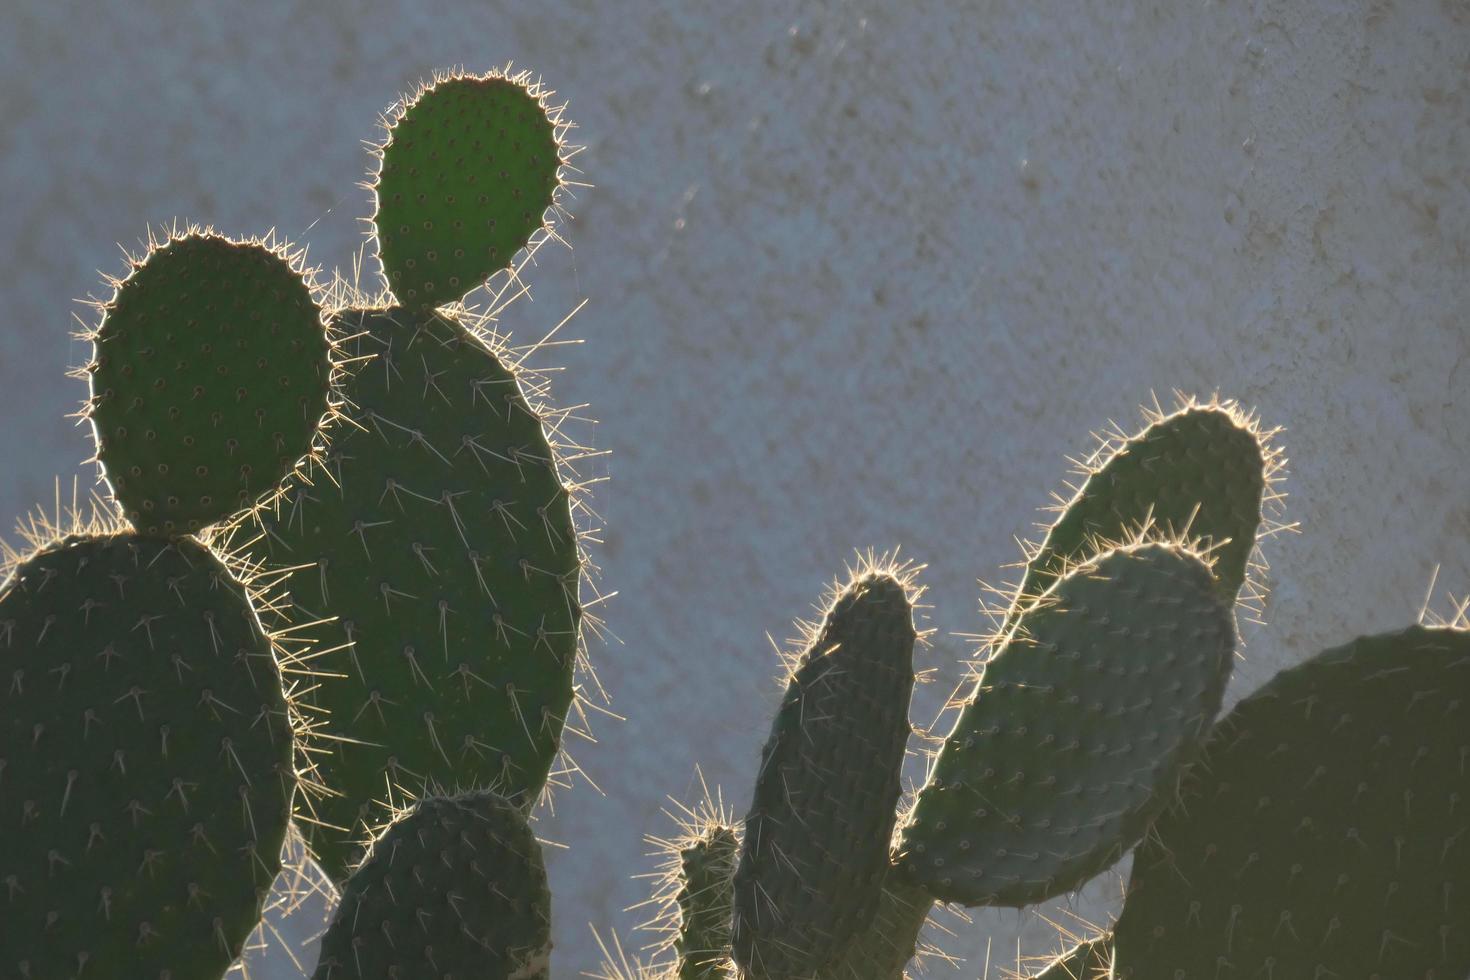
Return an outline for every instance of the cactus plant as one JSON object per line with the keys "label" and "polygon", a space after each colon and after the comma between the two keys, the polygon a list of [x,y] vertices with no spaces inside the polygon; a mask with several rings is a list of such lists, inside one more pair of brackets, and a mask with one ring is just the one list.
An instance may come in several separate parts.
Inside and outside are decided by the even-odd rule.
{"label": "cactus plant", "polygon": [[102,977],[126,966],[132,976],[221,977],[259,921],[263,901],[277,873],[296,783],[293,730],[272,641],[251,604],[247,587],[212,549],[191,538],[166,539],[132,532],[116,520],[96,524],[38,525],[34,550],[0,568],[0,645],[9,666],[0,743],[0,808],[9,827],[0,840],[0,877],[11,899],[0,921],[0,975],[24,977]]}
{"label": "cactus plant", "polygon": [[557,420],[529,398],[517,359],[470,314],[432,308],[465,293],[546,235],[542,215],[558,198],[567,148],[558,111],[527,77],[442,75],[397,109],[380,153],[375,226],[393,295],[377,303],[347,292],[348,305],[333,312],[358,371],[343,382],[349,417],[333,427],[331,447],[315,471],[289,482],[273,510],[255,516],[265,532],[256,550],[262,562],[315,565],[317,575],[293,595],[308,619],[328,619],[344,652],[313,696],[336,740],[316,761],[326,792],[309,801],[306,833],[322,867],[339,883],[346,876],[384,799],[384,779],[417,792],[435,784],[486,786],[526,806],[534,803],[548,778],[574,698],[574,673],[581,648],[583,559],[564,462],[548,429]]}
{"label": "cactus plant", "polygon": [[313,980],[392,980],[426,976],[476,978],[487,980],[545,980],[549,975],[551,899],[540,847],[519,806],[490,792],[421,798],[379,833],[367,857],[345,883],[340,904],[322,942],[322,952]]}
{"label": "cactus plant", "polygon": [[[550,893],[528,811],[546,786],[577,691],[585,563],[559,423],[513,351],[462,300],[490,279],[515,292],[567,184],[566,122],[526,75],[439,75],[393,110],[373,183],[375,240],[389,290],[374,298],[339,283],[324,316],[298,258],[272,241],[235,241],[195,227],[152,241],[104,304],[86,368],[98,462],[129,523],[42,529],[32,549],[0,566],[0,649],[11,659],[0,736],[0,813],[13,821],[0,853],[10,907],[0,922],[0,974],[27,977],[141,976],[217,980],[257,925],[304,771],[319,763],[301,828],[342,894],[315,977],[549,977]],[[832,600],[792,665],[743,824],[711,804],[667,851],[658,903],[664,965],[609,970],[690,980],[894,980],[905,971],[933,903],[1027,905],[1074,887],[1139,845],[1121,919],[1044,967],[1043,980],[1220,976],[1461,976],[1470,970],[1466,793],[1470,626],[1457,622],[1361,639],[1280,675],[1213,728],[1236,642],[1231,610],[1259,603],[1257,540],[1282,526],[1270,517],[1281,460],[1268,432],[1230,402],[1185,400],[1132,435],[1110,432],[1025,563],[950,732],[935,751],[925,787],[899,806],[913,672],[913,568],[867,561]],[[299,666],[264,619],[281,616],[342,641],[319,653],[308,704],[283,682]],[[289,608],[259,594],[259,566],[304,567]],[[374,831],[375,808],[401,791],[421,798]],[[258,526],[248,560],[228,552],[229,534]],[[330,742],[308,747],[303,709],[319,716]]]}

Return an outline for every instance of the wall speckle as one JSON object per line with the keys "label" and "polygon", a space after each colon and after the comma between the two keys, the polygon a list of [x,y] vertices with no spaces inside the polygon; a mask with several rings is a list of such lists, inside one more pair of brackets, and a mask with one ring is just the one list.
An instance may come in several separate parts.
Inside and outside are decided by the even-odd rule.
{"label": "wall speckle", "polygon": [[[1172,389],[1237,397],[1280,426],[1292,462],[1287,515],[1302,531],[1270,540],[1269,628],[1251,630],[1231,698],[1324,646],[1413,619],[1435,566],[1449,591],[1470,592],[1470,167],[1470,8],[1459,2],[994,2],[666,4],[349,2],[208,7],[166,0],[115,6],[68,0],[22,0],[7,7],[0,43],[0,177],[3,181],[0,354],[0,521],[47,499],[90,449],[68,419],[83,393],[61,373],[85,354],[69,337],[76,297],[103,291],[96,269],[119,270],[114,247],[177,215],[246,235],[276,228],[326,266],[347,266],[360,241],[366,139],[393,95],[441,64],[530,66],[570,100],[586,176],[565,249],[543,250],[531,279],[535,299],[508,310],[503,325],[525,340],[540,336],[584,296],[592,300],[567,329],[587,343],[555,350],[559,400],[592,405],[609,481],[598,493],[611,643],[592,652],[623,722],[597,721],[598,742],[572,748],[603,794],[583,785],[559,796],[540,832],[571,849],[550,853],[559,977],[596,966],[589,923],[636,946],[645,833],[663,833],[665,795],[688,796],[696,764],[742,810],[778,692],[766,633],[781,639],[856,548],[896,546],[927,567],[936,677],[918,693],[914,719],[927,722],[959,676],[960,633],[982,630],[975,579],[997,580],[1089,431]],[[1034,910],[945,920],[968,976],[1055,948],[1054,927]],[[1046,917],[1107,919],[1120,889],[1114,874]],[[256,976],[298,976],[278,954]]]}

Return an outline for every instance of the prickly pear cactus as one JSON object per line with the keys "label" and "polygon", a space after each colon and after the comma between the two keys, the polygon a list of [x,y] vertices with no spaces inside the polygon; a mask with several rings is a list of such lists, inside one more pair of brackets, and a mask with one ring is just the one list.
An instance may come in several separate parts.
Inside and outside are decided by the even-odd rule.
{"label": "prickly pear cactus", "polygon": [[19,978],[127,977],[219,978],[259,921],[264,897],[277,873],[295,785],[292,728],[272,647],[240,583],[209,549],[190,538],[168,540],[125,533],[95,533],[62,537],[13,568],[0,586],[0,642],[7,674],[0,724],[0,880],[10,898],[0,919],[0,975]]}
{"label": "prickly pear cactus", "polygon": [[456,796],[423,798],[385,829],[345,885],[340,904],[325,935],[314,980],[407,980],[424,977],[488,980],[544,980],[549,977],[551,899],[540,847],[518,806],[487,791]]}
{"label": "prickly pear cactus", "polygon": [[316,823],[306,829],[325,871],[341,881],[366,828],[382,816],[374,802],[384,797],[384,774],[413,793],[433,784],[489,786],[523,804],[535,801],[560,745],[562,725],[571,703],[579,636],[579,551],[569,503],[538,416],[528,405],[513,374],[472,333],[456,322],[400,309],[347,314],[356,350],[377,356],[351,380],[352,415],[362,429],[342,429],[325,457],[326,474],[293,490],[288,504],[261,518],[277,559],[316,564],[295,588],[296,602],[335,614],[341,641],[354,644],[341,658],[341,676],[322,680],[313,703],[331,713],[332,730],[351,737],[318,757],[319,778],[338,794],[314,801]]}
{"label": "prickly pear cactus", "polygon": [[1261,430],[1256,421],[1229,402],[1200,403],[1190,399],[1172,414],[1150,413],[1150,424],[1136,435],[1110,437],[1082,466],[1086,477],[1030,558],[1018,594],[1023,597],[1006,620],[1009,627],[1024,607],[1025,599],[1043,594],[1069,565],[1097,551],[1096,540],[1123,541],[1149,523],[1168,535],[1202,539],[1214,546],[1212,558],[1220,596],[1233,604],[1247,579],[1248,567],[1262,521],[1263,503],[1274,499],[1270,486],[1284,462],[1270,442],[1274,432]]}
{"label": "prickly pear cactus", "polygon": [[763,752],[757,786],[745,821],[742,848],[734,880],[733,956],[747,977],[792,978],[809,976],[840,955],[849,943],[871,925],[881,899],[909,726],[908,709],[913,680],[914,627],[906,583],[889,574],[871,573],[858,577],[834,602],[792,676]]}
{"label": "prickly pear cactus", "polygon": [[94,356],[82,372],[90,378],[91,394],[87,408],[105,476],[132,524],[147,534],[190,533],[227,517],[275,488],[310,451],[328,405],[332,352],[323,318],[300,264],[288,251],[260,241],[235,241],[207,231],[193,230],[152,244],[104,306],[100,324],[93,334]]}
{"label": "prickly pear cactus", "polygon": [[394,114],[375,183],[377,210],[374,220],[380,256],[393,293],[401,305],[426,310],[458,299],[513,262],[513,257],[543,226],[545,212],[555,203],[563,150],[558,110],[547,104],[547,93],[525,76],[455,74],[442,75],[402,104]]}
{"label": "prickly pear cactus", "polygon": [[1470,973],[1470,665],[1470,630],[1414,626],[1399,632],[1361,638],[1278,675],[1218,724],[1180,797],[1137,853],[1125,907],[1114,930],[1119,978],[1250,976],[1298,977],[1459,978]]}
{"label": "prickly pear cactus", "polygon": [[733,827],[715,825],[680,849],[679,887],[675,897],[679,912],[679,921],[673,947],[679,961],[678,980],[723,980],[730,976],[730,929],[733,901],[733,879],[740,839]]}
{"label": "prickly pear cactus", "polygon": [[1026,906],[1074,889],[1121,858],[1171,796],[1178,776],[1214,720],[1230,672],[1235,638],[1232,617],[1204,560],[1181,545],[1145,542],[1106,553],[1066,574],[1024,614],[1005,645],[988,661],[937,757],[900,839],[895,860],[912,881],[940,900],[972,905]]}
{"label": "prickly pear cactus", "polygon": [[376,226],[388,276],[403,306],[340,310],[335,317],[357,369],[343,384],[348,419],[331,430],[332,444],[317,474],[290,482],[277,508],[259,516],[263,562],[314,565],[292,595],[308,618],[330,619],[341,651],[312,697],[335,740],[317,764],[328,795],[313,800],[305,831],[324,870],[340,883],[379,818],[386,780],[414,794],[456,784],[488,787],[523,806],[532,805],[548,779],[572,702],[582,620],[580,540],[547,416],[529,401],[515,363],[463,313],[436,312],[431,306],[463,295],[529,245],[560,182],[562,124],[524,77],[441,76],[397,114],[381,152]]}

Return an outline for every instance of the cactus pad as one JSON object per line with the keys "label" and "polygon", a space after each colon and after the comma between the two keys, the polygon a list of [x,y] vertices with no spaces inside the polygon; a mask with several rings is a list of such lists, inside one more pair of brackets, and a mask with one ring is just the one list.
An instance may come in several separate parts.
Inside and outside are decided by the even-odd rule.
{"label": "cactus pad", "polygon": [[1281,462],[1265,433],[1230,404],[1189,404],[1169,416],[1154,415],[1151,424],[1135,437],[1110,439],[1084,467],[1088,477],[1047,532],[1044,541],[1028,563],[1018,594],[1030,598],[1045,592],[1069,564],[1096,551],[1095,540],[1124,541],[1149,522],[1171,535],[1186,535],[1218,546],[1212,554],[1219,593],[1232,604],[1246,579],[1248,565],[1262,521],[1263,497]]}
{"label": "cactus pad", "polygon": [[908,709],[913,680],[913,648],[916,636],[905,584],[888,574],[872,573],[860,577],[836,599],[792,676],[763,752],[759,776],[748,815],[734,885],[733,958],[753,978],[806,977],[839,955],[848,943],[871,925],[881,899],[909,726]]}
{"label": "cactus pad", "polygon": [[313,801],[316,821],[303,827],[326,873],[340,882],[360,850],[356,843],[381,816],[374,802],[386,797],[385,778],[415,795],[441,787],[480,785],[526,805],[536,800],[560,746],[561,728],[573,699],[573,676],[580,642],[580,555],[571,506],[540,419],[527,403],[514,374],[465,326],[434,314],[393,310],[349,313],[347,348],[354,356],[377,355],[346,383],[354,427],[341,426],[312,485],[293,483],[277,509],[260,515],[273,561],[316,564],[316,573],[302,573],[293,591],[298,604],[335,617],[339,640],[356,644],[317,664],[338,676],[324,677],[312,696],[338,741],[317,760],[319,777],[336,795]]}
{"label": "cactus pad", "polygon": [[324,936],[314,980],[406,980],[431,977],[470,980],[545,980],[549,975],[551,899],[540,847],[518,806],[490,793],[478,792],[454,797],[422,799],[378,836],[365,862],[349,878],[333,921]]}
{"label": "cactus pad", "polygon": [[1231,669],[1234,644],[1233,620],[1206,565],[1197,555],[1173,544],[1145,543],[1111,551],[1071,571],[1025,613],[1001,649],[989,660],[931,768],[929,779],[901,836],[897,860],[914,881],[939,900],[972,905],[1026,906],[1075,888],[1119,859],[1171,797],[1179,773],[1213,722]]}
{"label": "cactus pad", "polygon": [[7,664],[0,725],[0,879],[8,898],[0,923],[0,976],[21,978],[136,977],[212,980],[222,976],[260,920],[262,902],[278,871],[295,783],[292,730],[272,650],[243,589],[210,551],[192,539],[167,540],[125,534],[64,537],[19,565],[0,589],[0,648]]}
{"label": "cactus pad", "polygon": [[1114,930],[1119,978],[1303,977],[1460,978],[1470,969],[1470,631],[1414,626],[1400,632],[1359,639],[1278,675],[1217,725],[1176,806],[1163,816],[1138,852],[1123,913]]}
{"label": "cactus pad", "polygon": [[732,908],[732,882],[740,840],[732,827],[710,826],[702,836],[689,842],[680,850],[679,889],[675,896],[680,916],[673,948],[679,959],[678,980],[722,980],[729,975],[730,931]]}
{"label": "cactus pad", "polygon": [[404,104],[390,125],[376,182],[377,213],[373,219],[386,276],[400,305],[425,310],[458,299],[513,262],[513,257],[543,225],[545,211],[553,205],[562,161],[558,122],[548,112],[539,88],[522,76],[511,78],[494,73],[485,76],[455,75],[439,78]]}
{"label": "cactus pad", "polygon": [[281,251],[256,242],[236,242],[210,233],[192,232],[155,245],[118,286],[93,337],[90,413],[100,462],[119,502],[136,528],[150,534],[189,532],[220,521],[272,490],[311,449],[328,404],[332,349],[322,317],[301,270]]}

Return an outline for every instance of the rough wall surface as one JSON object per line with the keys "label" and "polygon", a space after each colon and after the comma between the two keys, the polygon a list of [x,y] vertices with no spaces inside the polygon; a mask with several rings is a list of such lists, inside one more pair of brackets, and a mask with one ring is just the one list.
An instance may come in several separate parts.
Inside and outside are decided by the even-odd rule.
{"label": "rough wall surface", "polygon": [[[1470,7],[1460,0],[1148,2],[689,4],[661,3],[282,3],[235,5],[14,0],[0,12],[0,236],[7,258],[0,266],[0,521],[51,497],[53,476],[69,481],[89,447],[66,419],[83,392],[61,372],[84,353],[68,336],[75,303],[120,266],[113,248],[178,215],[244,234],[276,228],[328,267],[350,263],[367,203],[359,189],[376,113],[413,80],[443,64],[531,66],[570,99],[593,189],[580,193],[568,250],[544,250],[532,278],[535,299],[509,310],[503,324],[525,340],[542,335],[584,296],[592,300],[567,329],[586,343],[557,349],[559,399],[594,406],[597,444],[612,451],[598,503],[608,529],[599,555],[616,642],[593,651],[622,722],[604,721],[575,757],[605,794],[580,784],[542,818],[541,835],[571,848],[550,853],[559,976],[596,965],[589,922],[633,940],[645,832],[663,832],[662,797],[689,793],[696,763],[742,809],[778,692],[766,632],[780,639],[856,547],[894,547],[928,564],[936,682],[922,689],[916,719],[926,721],[956,678],[963,633],[981,629],[974,579],[996,580],[1089,432],[1111,418],[1133,428],[1135,404],[1172,389],[1235,396],[1287,430],[1291,533],[1270,541],[1269,628],[1251,630],[1231,698],[1323,646],[1414,619],[1436,565],[1442,589],[1470,592]],[[978,916],[945,942],[970,977],[1052,949],[1069,908]],[[1105,921],[1119,892],[1116,875],[1094,886],[1069,910]],[[285,956],[258,958],[255,976],[298,977]]]}

